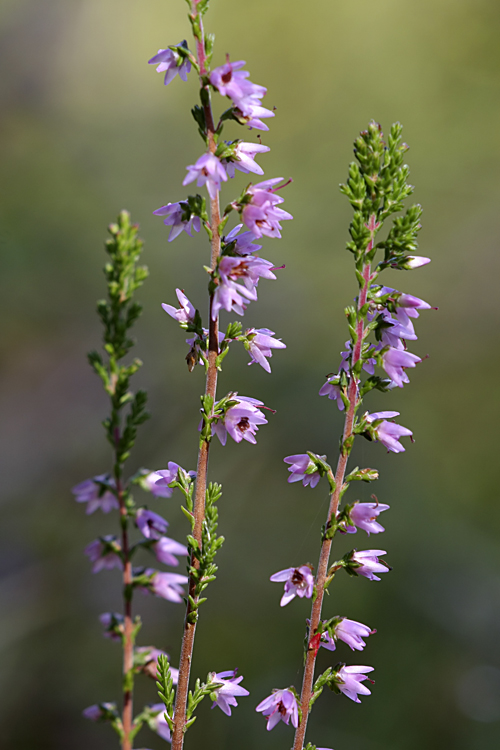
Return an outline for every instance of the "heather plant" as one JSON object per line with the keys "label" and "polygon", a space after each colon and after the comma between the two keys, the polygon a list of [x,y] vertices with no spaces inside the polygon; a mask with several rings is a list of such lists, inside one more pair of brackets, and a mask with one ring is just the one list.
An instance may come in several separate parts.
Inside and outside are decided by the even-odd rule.
{"label": "heather plant", "polygon": [[[90,363],[101,378],[111,403],[111,411],[103,426],[114,453],[113,470],[77,485],[73,491],[78,502],[86,503],[87,512],[118,510],[120,535],[102,535],[85,548],[94,572],[117,567],[122,571],[123,613],[105,613],[101,617],[105,635],[123,643],[123,698],[121,712],[114,703],[98,703],[83,711],[87,719],[108,721],[118,734],[123,750],[131,750],[136,735],[145,723],[179,750],[183,745],[186,731],[196,719],[196,708],[207,695],[228,716],[240,697],[249,695],[235,669],[211,672],[204,682],[199,677],[190,691],[190,677],[196,629],[207,586],[216,578],[216,555],[224,540],[217,533],[221,485],[208,480],[208,459],[214,436],[224,447],[228,434],[237,444],[243,440],[255,444],[258,428],[267,423],[264,404],[256,398],[240,395],[236,389],[222,395],[217,393],[217,377],[231,346],[242,343],[251,358],[249,364],[258,364],[269,374],[272,351],[286,346],[269,328],[244,328],[240,321],[229,322],[222,332],[218,326],[221,310],[243,316],[250,302],[256,302],[259,279],[275,280],[277,267],[257,254],[263,246],[255,243],[262,237],[281,238],[281,222],[293,217],[281,208],[280,190],[289,184],[280,177],[248,184],[220,210],[221,186],[239,173],[264,175],[255,157],[270,150],[261,143],[222,139],[222,133],[230,126],[268,131],[264,120],[275,116],[261,104],[267,89],[250,81],[242,61],[232,62],[228,56],[223,64],[212,68],[213,37],[204,33],[203,17],[208,8],[207,0],[189,3],[194,52],[185,41],[160,50],[149,61],[163,75],[166,86],[178,76],[185,83],[192,71],[198,76],[199,102],[191,110],[203,144],[203,154],[188,168],[183,184],[206,188],[208,198],[197,193],[154,210],[169,229],[169,243],[184,231],[190,236],[204,229],[210,245],[209,265],[203,266],[208,276],[208,299],[206,319],[191,303],[182,288],[175,289],[179,308],[165,302],[162,309],[189,334],[186,360],[189,372],[205,370],[205,389],[202,395],[197,471],[187,471],[171,460],[166,468],[153,471],[142,469],[124,480],[124,465],[135,442],[138,426],[147,418],[144,392],[130,393],[129,380],[142,363],[120,364],[134,344],[128,332],[142,310],[132,297],[147,275],[146,269],[137,265],[142,245],[126,211],[110,229],[112,239],[106,244],[111,261],[104,267],[108,283],[108,300],[97,305],[104,327],[105,358],[95,352],[90,355]],[[168,655],[154,647],[135,646],[141,622],[132,612],[133,593],[139,588],[171,602],[185,602],[186,610],[178,670],[171,666]],[[168,523],[162,515],[136,502],[132,493],[136,485],[151,493],[154,499],[170,497],[176,488],[184,497],[183,511],[190,525],[186,546],[166,536]],[[133,717],[133,691],[135,675],[140,671],[156,676],[161,703],[146,707]],[[154,554],[159,563],[178,566],[178,555],[187,555],[187,575],[132,565],[132,558],[140,548]],[[217,117],[212,106],[212,95],[222,96],[223,107]],[[225,232],[228,220],[238,214],[242,221]],[[135,526],[140,538],[132,543],[131,532]]]}
{"label": "heather plant", "polygon": [[[263,402],[238,392],[218,393],[216,381],[231,347],[242,344],[254,363],[270,374],[272,350],[286,347],[270,328],[243,327],[241,320],[251,302],[257,302],[259,279],[275,280],[277,268],[259,255],[261,238],[281,238],[281,221],[293,219],[282,207],[281,190],[290,182],[278,177],[249,183],[221,203],[221,190],[229,190],[236,173],[264,175],[256,158],[270,150],[264,144],[232,138],[232,129],[244,127],[265,132],[275,112],[261,105],[267,89],[251,81],[242,61],[230,61],[212,67],[214,38],[203,30],[209,0],[191,0],[188,14],[194,41],[191,49],[186,40],[160,50],[148,62],[164,75],[165,86],[177,79],[199,85],[199,102],[191,109],[204,152],[188,166],[183,186],[195,184],[204,190],[154,210],[169,230],[168,243],[183,233],[206,233],[211,251],[203,268],[208,280],[206,311],[195,309],[184,289],[176,288],[177,306],[165,301],[162,309],[188,334],[186,362],[189,373],[206,374],[201,402],[196,471],[187,471],[172,460],[163,469],[139,469],[128,477],[124,471],[140,426],[147,418],[145,392],[131,390],[130,381],[142,362],[126,360],[134,344],[129,332],[142,310],[133,295],[147,277],[147,269],[138,265],[143,243],[125,211],[110,228],[105,269],[109,298],[97,304],[104,331],[104,355],[93,351],[88,358],[110,398],[110,412],[103,424],[113,455],[112,469],[78,484],[72,491],[88,512],[117,513],[115,533],[100,536],[85,548],[94,572],[117,567],[122,575],[123,612],[107,612],[100,616],[105,636],[123,644],[123,694],[121,704],[102,702],[85,709],[84,715],[91,720],[108,722],[118,735],[123,750],[132,750],[136,735],[145,724],[179,750],[205,696],[229,716],[238,699],[249,695],[235,669],[224,669],[191,681],[195,636],[202,604],[217,572],[216,556],[224,540],[218,533],[218,505],[222,495],[221,485],[209,479],[209,456],[215,436],[222,446],[230,439],[255,444],[258,428],[268,422]],[[359,290],[354,304],[346,308],[349,337],[337,372],[329,376],[319,392],[346,414],[336,471],[325,457],[311,452],[288,456],[290,479],[314,488],[326,476],[331,497],[328,516],[321,532],[321,551],[316,576],[308,563],[272,574],[271,581],[284,584],[281,607],[298,597],[313,600],[305,638],[305,668],[301,695],[292,687],[276,689],[255,708],[266,717],[268,731],[281,720],[296,727],[294,750],[314,750],[314,744],[304,745],[309,711],[325,687],[359,702],[359,696],[371,693],[365,684],[372,667],[339,663],[315,678],[315,661],[320,646],[335,652],[340,640],[355,650],[362,650],[373,628],[340,615],[323,618],[322,601],[338,570],[379,581],[378,573],[389,571],[381,550],[353,550],[332,564],[329,559],[335,534],[382,533],[378,516],[390,507],[373,498],[373,502],[342,501],[352,482],[377,480],[377,470],[357,467],[345,473],[356,435],[381,444],[395,453],[405,450],[400,439],[413,433],[393,421],[397,411],[362,412],[363,397],[373,389],[386,393],[409,382],[406,371],[422,360],[406,350],[406,342],[416,340],[412,319],[431,306],[417,298],[380,284],[379,275],[387,268],[410,271],[430,261],[415,254],[421,209],[415,205],[393,220],[383,236],[380,230],[411,193],[400,124],[393,125],[386,145],[380,127],[373,121],[355,142],[356,158],[342,191],[354,207],[348,250],[352,253]],[[169,655],[154,646],[137,646],[141,622],[132,607],[137,589],[174,603],[186,603],[178,669],[171,665]],[[157,505],[177,491],[183,498],[182,509],[189,526],[185,545],[167,536],[168,523]],[[146,706],[134,715],[134,680],[139,673],[155,678],[161,702]],[[153,554],[159,564],[178,568],[180,557],[187,557],[186,574],[131,564],[137,552]],[[136,489],[151,493],[154,511],[135,499]],[[238,319],[219,327],[222,312],[235,313]],[[226,229],[229,221],[237,215],[239,223]]]}
{"label": "heather plant", "polygon": [[[318,455],[310,451],[286,457],[291,482],[301,481],[305,487],[315,488],[323,477],[328,481],[330,501],[326,520],[321,530],[321,549],[315,576],[310,563],[294,566],[273,574],[269,580],[285,584],[280,606],[285,606],[297,596],[312,599],[310,618],[306,621],[303,682],[300,696],[294,686],[274,691],[256,707],[267,719],[267,729],[271,730],[280,720],[295,727],[293,750],[315,750],[311,743],[304,745],[308,719],[313,705],[326,687],[357,702],[371,692],[366,683],[373,668],[366,665],[349,665],[341,661],[316,677],[315,668],[319,648],[336,651],[340,641],[355,651],[363,651],[368,637],[376,632],[372,627],[341,615],[322,612],[324,598],[338,572],[343,570],[352,577],[363,577],[371,581],[381,581],[379,575],[391,569],[382,557],[388,553],[381,549],[351,550],[334,563],[329,560],[335,534],[355,534],[360,529],[369,535],[382,533],[384,529],[377,518],[390,508],[372,495],[372,502],[344,499],[354,481],[373,482],[379,477],[377,469],[354,467],[346,474],[348,462],[356,437],[380,443],[390,452],[399,453],[406,449],[400,439],[413,436],[411,430],[393,421],[400,413],[396,411],[367,412],[362,407],[364,398],[371,390],[386,393],[410,383],[406,369],[415,367],[422,359],[407,350],[407,342],[417,340],[413,322],[430,305],[421,299],[383,284],[378,278],[385,269],[412,270],[428,264],[431,259],[415,255],[422,207],[414,204],[396,218],[390,216],[404,211],[404,202],[414,190],[408,183],[409,167],[403,162],[408,146],[402,142],[400,123],[393,124],[386,144],[380,125],[372,121],[355,141],[354,150],[357,161],[350,164],[348,180],[341,188],[354,209],[347,248],[353,255],[358,292],[353,304],[345,309],[349,337],[337,371],[329,375],[319,391],[319,396],[327,396],[345,415],[336,468],[332,468],[325,455]],[[381,233],[389,219],[391,224]]]}

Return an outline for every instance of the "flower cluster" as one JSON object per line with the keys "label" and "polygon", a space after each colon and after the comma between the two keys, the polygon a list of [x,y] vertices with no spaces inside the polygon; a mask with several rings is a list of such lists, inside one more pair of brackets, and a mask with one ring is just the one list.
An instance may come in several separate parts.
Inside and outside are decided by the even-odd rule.
{"label": "flower cluster", "polygon": [[[380,127],[373,122],[354,144],[358,163],[351,164],[348,182],[340,188],[349,198],[355,213],[350,229],[351,240],[346,247],[354,254],[359,291],[354,303],[345,310],[350,336],[342,352],[338,370],[328,375],[318,394],[334,401],[345,416],[336,471],[327,462],[327,457],[310,452],[290,455],[284,459],[289,472],[288,482],[315,488],[323,477],[327,477],[331,495],[327,519],[322,529],[322,545],[316,576],[309,564],[282,570],[270,577],[271,581],[284,583],[284,592],[280,602],[282,608],[296,597],[313,599],[311,616],[307,623],[304,679],[300,699],[293,688],[275,691],[256,708],[268,718],[268,731],[281,720],[296,727],[294,748],[313,747],[305,742],[305,733],[311,708],[325,686],[359,704],[361,696],[369,695],[371,666],[338,664],[314,679],[316,657],[320,648],[335,652],[342,641],[353,651],[364,651],[367,638],[377,632],[363,623],[343,616],[321,619],[324,596],[338,571],[343,570],[351,576],[380,582],[380,575],[391,569],[382,557],[387,553],[382,549],[350,550],[339,561],[328,562],[335,533],[353,534],[360,530],[377,535],[386,531],[378,519],[389,507],[372,495],[372,502],[351,502],[340,506],[353,481],[371,482],[378,478],[377,470],[356,468],[347,474],[347,464],[356,436],[381,443],[390,452],[399,453],[405,450],[400,439],[413,436],[411,430],[392,421],[400,413],[396,411],[359,412],[365,394],[374,389],[385,392],[409,383],[407,371],[423,360],[407,350],[407,342],[417,341],[414,322],[422,310],[430,309],[430,305],[422,299],[379,284],[378,275],[387,267],[410,270],[427,265],[430,259],[406,253],[415,249],[421,209],[417,206],[410,207],[403,218],[396,219],[385,240],[377,243],[375,238],[386,218],[403,207],[403,199],[413,190],[406,182],[408,168],[402,164],[406,147],[401,140],[401,125],[393,126],[388,147],[383,141]],[[376,266],[374,257],[381,248],[385,255]],[[273,233],[264,220],[262,234]],[[241,214],[249,213],[252,204],[251,200]]]}
{"label": "flower cluster", "polygon": [[[276,280],[274,263],[255,255],[262,247],[254,242],[261,237],[281,238],[282,221],[293,219],[281,206],[284,200],[278,192],[288,183],[279,178],[272,178],[247,186],[238,198],[229,203],[220,219],[220,227],[225,226],[231,211],[237,211],[243,221],[221,238],[221,249],[210,272],[211,320],[216,322],[222,310],[243,316],[250,302],[257,301],[257,289],[260,278]],[[265,173],[255,159],[270,150],[267,145],[239,140],[223,141],[221,135],[224,126],[231,120],[262,130],[269,130],[262,120],[274,116],[274,112],[263,107],[262,100],[266,93],[266,88],[251,81],[242,61],[232,62],[228,56],[224,64],[211,70],[203,80],[205,86],[230,99],[232,105],[221,118],[215,131],[209,134],[210,122],[203,107],[193,110],[201,134],[208,148],[188,169],[182,185],[194,183],[207,189],[209,200],[217,201],[223,184],[235,176],[236,171],[261,175]],[[204,226],[212,238],[214,230],[205,209],[205,199],[198,195],[173,203],[168,203],[154,211],[170,227],[169,242],[185,231],[190,237]],[[190,372],[198,362],[208,368],[209,328],[204,328],[198,312],[182,290],[176,289],[180,308],[164,303],[162,308],[183,327],[194,335],[187,339],[190,349],[186,358]],[[221,355],[233,340],[241,341],[251,356],[250,364],[259,363],[267,373],[271,369],[268,361],[273,349],[285,348],[285,344],[269,328],[248,328],[244,334],[233,337],[217,334]],[[148,63],[158,65],[157,71],[165,73],[165,83],[170,83],[177,74],[185,81],[192,64],[198,66],[185,41],[159,51]],[[248,230],[240,233],[244,224]]]}

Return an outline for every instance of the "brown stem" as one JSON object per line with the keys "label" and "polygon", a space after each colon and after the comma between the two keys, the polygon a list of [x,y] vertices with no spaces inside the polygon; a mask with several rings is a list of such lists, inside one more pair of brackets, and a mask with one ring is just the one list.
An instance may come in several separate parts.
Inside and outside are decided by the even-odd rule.
{"label": "brown stem", "polygon": [[[196,622],[190,622],[191,606],[187,604],[179,667],[179,672],[174,715],[174,728],[172,736],[172,750],[182,750],[183,746],[186,721],[186,709],[191,665],[196,627]],[[200,447],[198,457],[194,507],[194,519],[193,536],[201,548],[203,523],[205,515],[205,502],[207,483],[209,448],[209,441],[204,441]],[[215,404],[217,383],[218,329],[218,317],[212,321],[212,297],[210,297],[209,312],[209,345],[205,395],[211,397]],[[211,268],[214,269],[220,254],[221,243],[219,230],[220,224],[220,216],[219,197],[217,192],[215,199],[210,201],[211,211],[210,224],[212,233],[211,246]],[[215,153],[217,146],[215,139],[215,130],[210,102],[207,96],[208,103],[204,106],[205,119],[207,125],[208,143],[210,153]],[[200,77],[206,74],[206,63],[202,20],[199,16],[200,37],[197,41],[197,49]],[[190,575],[188,586],[189,594],[194,598],[196,582]],[[198,561],[191,556],[191,565],[198,568]],[[192,11],[196,14],[196,2],[193,0]]]}
{"label": "brown stem", "polygon": [[[329,558],[333,539],[325,539],[322,544],[315,583],[317,594],[312,606],[309,631],[310,643],[306,657],[300,702],[302,714],[302,718],[295,734],[293,750],[302,750],[303,748],[309,713],[309,705],[312,695],[317,648],[311,641],[311,637],[316,634],[321,618],[322,605],[324,597],[324,588],[328,571]],[[327,517],[327,529],[337,512],[349,455],[349,451],[343,448],[339,457],[335,475],[335,489],[332,494]],[[358,380],[351,375],[348,391],[349,406],[346,412],[343,435],[343,443],[352,436],[355,414],[358,403]],[[365,325],[363,319],[360,315],[356,327],[357,339],[353,349],[352,360],[352,367],[360,360]],[[369,285],[371,281],[371,264],[365,263],[363,270],[363,276],[364,282],[358,298],[358,312],[366,302]],[[366,252],[373,248],[373,231],[372,238]]]}
{"label": "brown stem", "polygon": [[[122,550],[124,562],[123,575],[124,621],[123,670],[123,678],[124,684],[122,721],[123,729],[122,750],[132,750],[132,742],[130,737],[133,720],[133,690],[129,683],[130,676],[133,668],[133,630],[131,597],[132,569],[129,546],[128,533],[127,511],[125,505],[124,493],[119,472],[115,469],[115,478],[117,493],[120,509],[120,516],[122,527]],[[117,434],[116,443],[119,443],[119,434]]]}

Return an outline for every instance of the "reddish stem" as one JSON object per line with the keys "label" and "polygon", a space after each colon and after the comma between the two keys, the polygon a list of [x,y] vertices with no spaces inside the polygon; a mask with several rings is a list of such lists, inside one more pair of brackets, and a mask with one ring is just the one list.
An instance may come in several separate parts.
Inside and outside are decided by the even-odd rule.
{"label": "reddish stem", "polygon": [[[188,602],[186,613],[179,666],[179,672],[174,715],[174,728],[172,736],[172,750],[182,750],[184,739],[186,720],[186,709],[196,624],[189,621],[192,608]],[[193,513],[194,519],[193,536],[201,548],[203,523],[205,516],[205,502],[207,481],[209,450],[210,444],[206,439],[201,445],[198,456],[196,484]],[[205,395],[210,396],[215,404],[217,383],[218,329],[218,317],[212,321],[212,296],[209,305],[209,345]],[[211,268],[214,269],[220,254],[221,243],[219,234],[220,216],[219,198],[218,194],[210,201],[211,211],[210,227],[212,232],[211,247]],[[215,130],[210,102],[207,95],[208,104],[204,105],[204,111],[207,128],[209,151],[215,153],[217,146],[215,139]],[[200,39],[197,39],[197,50],[200,73],[200,80],[206,73],[206,61],[202,20],[199,15]],[[189,594],[194,598],[196,581],[190,576],[188,586]],[[198,568],[198,562],[192,555],[191,565]],[[196,4],[193,0],[193,14],[197,15]]]}
{"label": "reddish stem", "polygon": [[[115,478],[117,493],[120,509],[120,516],[122,527],[122,550],[124,563],[123,576],[124,620],[123,671],[124,684],[122,721],[123,729],[122,750],[132,750],[132,741],[130,737],[133,721],[133,689],[129,686],[129,678],[132,673],[133,665],[133,631],[131,595],[132,573],[132,567],[129,548],[127,512],[121,478],[119,471],[115,469]],[[118,432],[116,436],[117,448],[120,437]]]}
{"label": "reddish stem", "polygon": [[[295,734],[293,750],[302,750],[306,731],[309,712],[309,705],[312,695],[316,658],[318,650],[314,641],[320,621],[330,554],[333,539],[324,539],[321,549],[315,583],[317,595],[312,605],[310,621],[309,636],[310,640],[306,658],[300,702],[302,714],[302,718]],[[356,325],[356,340],[352,355],[351,373],[354,366],[360,359],[362,347],[364,330],[364,320],[359,312],[366,302],[369,287],[371,280],[371,268],[370,263],[366,263],[363,268],[363,285],[360,290],[357,306],[359,318]],[[337,514],[341,491],[343,487],[344,479],[350,451],[343,449],[339,457],[335,475],[335,489],[332,494],[328,512],[326,529]],[[345,417],[343,436],[343,443],[352,436],[355,415],[358,404],[358,387],[359,381],[351,374],[348,392],[349,405]],[[374,230],[372,230],[372,236],[366,252],[369,253],[373,247],[374,237]]]}

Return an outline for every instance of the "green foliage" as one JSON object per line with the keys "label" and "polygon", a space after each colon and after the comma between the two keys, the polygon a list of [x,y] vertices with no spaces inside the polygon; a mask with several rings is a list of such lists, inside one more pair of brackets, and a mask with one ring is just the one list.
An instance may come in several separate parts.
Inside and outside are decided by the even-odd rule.
{"label": "green foliage", "polygon": [[156,684],[158,689],[158,694],[165,706],[165,717],[171,731],[173,731],[173,718],[175,695],[170,667],[167,656],[163,654],[159,654],[157,662],[157,680]]}
{"label": "green foliage", "polygon": [[[402,127],[400,123],[393,124],[386,145],[380,125],[371,120],[367,130],[363,131],[355,141],[354,152],[358,162],[351,163],[347,182],[340,186],[341,192],[347,196],[355,212],[349,228],[351,239],[347,244],[347,249],[354,253],[359,271],[362,262],[373,260],[378,248],[385,251],[384,259],[379,265],[380,270],[389,265],[403,269],[405,260],[404,254],[415,251],[417,247],[416,237],[420,227],[421,206],[415,205],[410,207],[403,216],[395,219],[386,240],[375,244],[374,239],[384,222],[391,214],[403,210],[404,202],[413,192],[413,188],[408,182],[409,168],[404,162],[404,156],[409,147],[401,140]],[[374,223],[369,227],[371,217]]]}
{"label": "green foliage", "polygon": [[[116,224],[109,225],[110,238],[106,243],[106,249],[111,259],[104,268],[108,289],[108,299],[99,301],[97,307],[104,329],[103,337],[107,363],[97,351],[90,352],[88,356],[89,362],[102,381],[111,401],[111,415],[103,421],[107,437],[115,452],[115,477],[120,475],[122,466],[128,457],[136,439],[137,429],[149,416],[146,411],[147,394],[140,390],[134,395],[129,389],[130,378],[136,373],[143,363],[137,358],[127,365],[120,363],[135,343],[129,336],[129,331],[141,313],[143,307],[133,300],[134,292],[142,285],[148,274],[147,267],[137,265],[144,245],[138,236],[138,225],[131,224],[129,212],[122,211]],[[127,412],[124,416],[123,409],[128,406]]]}
{"label": "green foliage", "polygon": [[196,622],[198,615],[197,609],[207,599],[199,597],[211,581],[215,580],[217,569],[214,560],[217,553],[224,541],[224,536],[217,537],[218,519],[218,509],[216,504],[222,495],[222,487],[216,483],[210,483],[206,489],[205,512],[205,517],[203,522],[201,547],[192,535],[188,535],[188,547],[193,564],[189,567],[189,574],[194,585],[194,592],[188,596],[189,604],[189,612],[188,617],[190,622]]}
{"label": "green foliage", "polygon": [[201,683],[197,678],[194,691],[189,691],[186,712],[186,717],[185,732],[195,721],[197,716],[194,716],[194,712],[203,699],[213,691],[215,685],[214,682]]}
{"label": "green foliage", "polygon": [[325,686],[329,686],[331,682],[332,678],[333,671],[330,666],[324,673],[317,678],[314,684],[311,696],[309,703],[309,710],[311,709],[314,703],[321,694]]}

